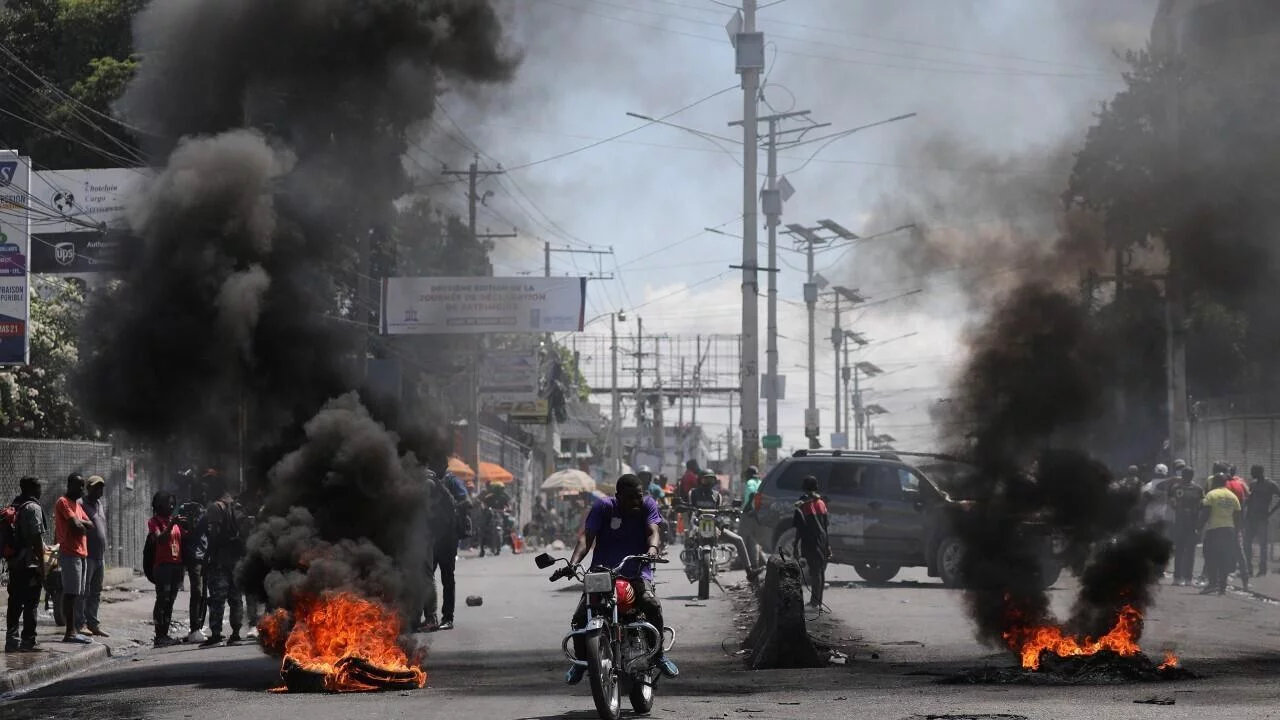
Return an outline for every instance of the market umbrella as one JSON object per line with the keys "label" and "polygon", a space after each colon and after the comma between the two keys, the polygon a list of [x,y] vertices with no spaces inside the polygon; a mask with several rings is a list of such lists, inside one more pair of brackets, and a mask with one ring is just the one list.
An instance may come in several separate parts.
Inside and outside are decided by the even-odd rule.
{"label": "market umbrella", "polygon": [[582,492],[590,492],[595,490],[596,484],[589,474],[575,469],[567,469],[551,474],[541,485],[541,491]]}
{"label": "market umbrella", "polygon": [[513,479],[512,473],[496,463],[481,461],[479,464],[481,481],[485,483],[494,482],[501,484],[509,484]]}

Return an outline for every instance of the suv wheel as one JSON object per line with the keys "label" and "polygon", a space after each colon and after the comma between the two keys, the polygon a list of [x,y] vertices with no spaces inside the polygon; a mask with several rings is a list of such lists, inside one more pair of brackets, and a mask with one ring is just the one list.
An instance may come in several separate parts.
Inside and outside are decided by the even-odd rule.
{"label": "suv wheel", "polygon": [[881,584],[889,582],[899,573],[901,566],[887,563],[873,563],[861,562],[854,564],[854,568],[857,574],[866,581],[873,584]]}
{"label": "suv wheel", "polygon": [[936,557],[938,573],[944,585],[950,588],[961,588],[962,581],[960,576],[963,559],[964,548],[959,536],[948,536],[939,544]]}

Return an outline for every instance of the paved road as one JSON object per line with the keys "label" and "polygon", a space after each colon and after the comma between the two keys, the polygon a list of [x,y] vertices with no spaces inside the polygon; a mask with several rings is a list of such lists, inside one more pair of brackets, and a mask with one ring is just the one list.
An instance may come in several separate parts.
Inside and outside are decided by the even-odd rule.
{"label": "paved road", "polygon": [[[1081,688],[938,685],[939,676],[988,663],[1009,664],[1008,655],[976,644],[958,595],[912,572],[903,573],[909,581],[875,589],[856,582],[851,570],[836,567],[827,599],[833,613],[814,626],[814,631],[844,642],[853,656],[848,664],[818,671],[747,672],[720,648],[743,621],[735,618],[728,598],[716,597],[706,603],[690,601],[691,589],[677,569],[665,571],[660,589],[670,622],[681,632],[674,657],[682,663],[682,678],[661,686],[654,717],[703,718],[805,718],[969,716],[985,713],[1041,718],[1140,718],[1267,717],[1280,699],[1277,606],[1248,596],[1200,597],[1194,590],[1166,588],[1149,620],[1147,648],[1177,647],[1189,667],[1209,677],[1178,684]],[[463,594],[483,594],[484,607],[460,609],[458,630],[433,636],[428,666],[430,687],[419,692],[346,696],[277,696],[265,692],[275,682],[276,665],[253,648],[148,650],[25,697],[0,710],[0,716],[17,718],[80,717],[104,720],[135,718],[218,718],[298,717],[313,720],[356,718],[481,718],[488,720],[594,717],[587,687],[565,688],[558,643],[576,598],[573,589],[552,587],[527,555],[468,560],[458,566]],[[1137,705],[1133,701],[1156,696],[1173,697],[1175,706]],[[1065,581],[1055,600],[1068,605],[1070,588]]]}

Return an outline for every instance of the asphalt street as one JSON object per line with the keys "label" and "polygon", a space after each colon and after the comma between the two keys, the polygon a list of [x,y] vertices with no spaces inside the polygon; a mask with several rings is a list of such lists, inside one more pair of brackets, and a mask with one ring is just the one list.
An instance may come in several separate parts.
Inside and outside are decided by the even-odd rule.
{"label": "asphalt street", "polygon": [[[1012,664],[1009,654],[977,644],[965,616],[962,596],[911,570],[886,587],[865,586],[848,568],[835,567],[826,600],[832,612],[814,620],[812,632],[840,643],[851,656],[847,663],[821,670],[749,672],[733,654],[744,621],[735,615],[729,595],[713,592],[712,600],[699,603],[678,568],[659,572],[659,589],[669,622],[680,633],[672,657],[681,664],[681,678],[659,685],[654,717],[705,718],[949,717],[1108,718],[1271,717],[1280,694],[1275,678],[1280,669],[1277,604],[1240,593],[1203,597],[1195,589],[1163,587],[1143,642],[1158,657],[1164,648],[1176,648],[1187,667],[1204,677],[1187,682],[1117,686],[1055,687],[943,685],[939,680],[965,668]],[[266,691],[277,683],[277,663],[252,646],[201,650],[187,647],[143,651],[14,700],[0,708],[0,719],[83,717],[92,719],[297,717],[315,720],[358,718],[482,718],[486,720],[594,717],[588,686],[565,687],[560,641],[578,596],[571,584],[551,585],[528,554],[466,560],[460,563],[458,629],[430,636],[428,687],[420,691],[363,695],[274,695]],[[1055,591],[1055,603],[1066,611],[1072,588],[1065,579]],[[461,601],[468,594],[485,598],[481,608],[466,607]],[[1174,701],[1174,705],[1134,704],[1152,698]]]}

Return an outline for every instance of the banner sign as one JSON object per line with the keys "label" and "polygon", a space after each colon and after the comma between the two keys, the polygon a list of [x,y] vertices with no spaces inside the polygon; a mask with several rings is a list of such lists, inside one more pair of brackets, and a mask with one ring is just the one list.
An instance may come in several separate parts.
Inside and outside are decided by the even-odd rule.
{"label": "banner sign", "polygon": [[398,277],[383,279],[381,314],[383,335],[418,334],[540,333],[578,331],[583,328],[587,278]]}
{"label": "banner sign", "polygon": [[30,160],[19,156],[18,151],[0,151],[0,365],[25,365],[29,357],[28,327],[29,319],[29,275],[30,218],[29,203],[31,181]]}
{"label": "banner sign", "polygon": [[539,386],[540,378],[538,352],[535,348],[526,351],[504,352],[488,352],[483,356],[480,369],[479,392],[482,406],[497,412],[512,412],[497,407],[523,403],[533,403],[539,400]]}
{"label": "banner sign", "polygon": [[533,402],[523,403],[515,403],[507,405],[499,405],[494,411],[508,416],[508,421],[514,424],[534,424],[539,425],[548,423],[549,403],[546,399],[539,399]]}
{"label": "banner sign", "polygon": [[152,171],[141,168],[109,168],[99,169],[40,170],[34,172],[31,183],[31,210],[36,219],[32,241],[30,268],[34,274],[77,274],[119,270],[123,267],[119,251],[123,243],[133,241],[134,237],[121,227],[129,196],[139,190]]}

